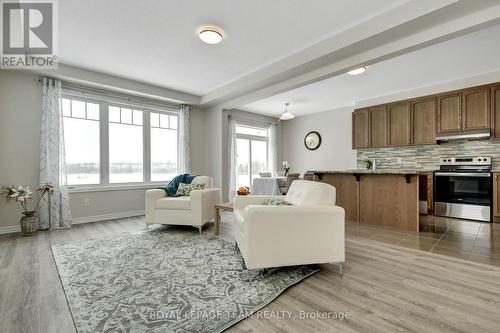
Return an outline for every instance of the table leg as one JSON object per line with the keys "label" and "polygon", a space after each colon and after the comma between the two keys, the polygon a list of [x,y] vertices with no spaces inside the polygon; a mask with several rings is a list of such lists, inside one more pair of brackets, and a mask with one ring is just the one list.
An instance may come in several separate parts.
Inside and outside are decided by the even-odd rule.
{"label": "table leg", "polygon": [[219,235],[219,229],[220,221],[219,208],[215,207],[214,210],[214,215],[215,229],[214,233],[215,235]]}

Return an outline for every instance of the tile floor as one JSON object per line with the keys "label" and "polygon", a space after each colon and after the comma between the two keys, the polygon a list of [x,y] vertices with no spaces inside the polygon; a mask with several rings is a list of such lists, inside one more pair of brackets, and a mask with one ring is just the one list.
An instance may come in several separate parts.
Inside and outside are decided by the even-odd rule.
{"label": "tile floor", "polygon": [[383,227],[363,224],[352,221],[346,221],[346,233],[347,237],[352,236],[360,237],[405,247],[459,258],[492,265],[500,267],[500,223],[486,223],[422,215],[420,223],[420,232],[402,232],[390,230]]}

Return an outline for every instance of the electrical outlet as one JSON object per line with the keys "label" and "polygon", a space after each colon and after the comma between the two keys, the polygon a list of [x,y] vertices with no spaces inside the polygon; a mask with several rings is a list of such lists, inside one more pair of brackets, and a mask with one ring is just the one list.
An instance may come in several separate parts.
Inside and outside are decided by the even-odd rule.
{"label": "electrical outlet", "polygon": [[89,198],[85,198],[83,202],[84,207],[90,207],[90,200]]}

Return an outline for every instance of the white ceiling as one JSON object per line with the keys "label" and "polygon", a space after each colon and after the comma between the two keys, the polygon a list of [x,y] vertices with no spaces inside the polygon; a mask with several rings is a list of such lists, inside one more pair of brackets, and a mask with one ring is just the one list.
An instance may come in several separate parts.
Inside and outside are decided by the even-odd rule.
{"label": "white ceiling", "polygon": [[302,115],[355,105],[356,102],[407,90],[468,77],[479,74],[500,70],[500,24],[438,44],[372,65],[365,73],[355,76],[344,74],[264,99],[239,107],[243,110],[274,116],[279,116],[283,111],[285,101],[291,103],[289,110],[296,115]]}
{"label": "white ceiling", "polygon": [[[313,1],[295,0],[254,0],[250,1],[216,0],[209,1],[191,0],[176,1],[172,0],[157,1],[117,0],[65,0],[59,2],[59,61],[65,64],[199,95],[203,95],[254,71],[390,9],[407,2],[407,0],[317,0]],[[206,24],[213,24],[223,28],[226,36],[222,44],[216,45],[205,45],[197,38],[197,29]],[[269,104],[258,104],[259,109],[270,110]]]}

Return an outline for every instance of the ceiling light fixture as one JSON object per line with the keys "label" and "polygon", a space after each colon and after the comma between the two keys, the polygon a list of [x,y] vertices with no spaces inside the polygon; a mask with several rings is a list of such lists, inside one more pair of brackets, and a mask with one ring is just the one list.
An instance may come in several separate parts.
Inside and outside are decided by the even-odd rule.
{"label": "ceiling light fixture", "polygon": [[361,68],[357,68],[352,70],[348,72],[348,74],[353,75],[357,75],[361,74],[365,72],[367,68],[365,67],[359,67]]}
{"label": "ceiling light fixture", "polygon": [[204,28],[199,32],[199,36],[202,41],[208,44],[216,44],[220,43],[223,39],[223,35],[221,31],[218,29],[211,27],[209,28]]}
{"label": "ceiling light fixture", "polygon": [[285,108],[284,112],[279,119],[282,120],[290,120],[294,118],[296,117],[292,114],[293,113],[288,112],[288,105],[289,107],[290,103],[285,103]]}

